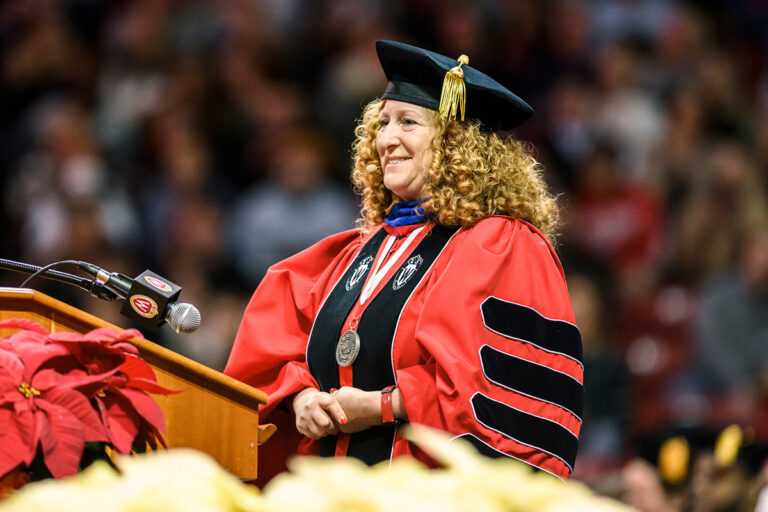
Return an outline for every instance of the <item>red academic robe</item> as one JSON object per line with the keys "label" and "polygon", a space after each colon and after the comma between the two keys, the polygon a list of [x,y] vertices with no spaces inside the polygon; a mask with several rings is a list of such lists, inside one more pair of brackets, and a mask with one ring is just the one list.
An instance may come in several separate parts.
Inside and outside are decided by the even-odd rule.
{"label": "red academic robe", "polygon": [[[443,233],[443,240],[426,263],[395,315],[394,332],[385,351],[390,358],[380,369],[391,369],[393,383],[399,387],[410,422],[434,427],[471,442],[486,456],[509,456],[563,478],[572,473],[581,422],[583,372],[580,336],[576,327],[563,273],[556,254],[543,235],[527,222],[505,216],[492,216],[469,228],[446,232],[444,227],[427,225],[376,287],[372,299],[361,306],[358,299],[329,336],[334,340],[360,320],[376,298],[393,292],[410,274],[403,269],[424,254],[433,231]],[[336,296],[342,296],[372,259],[361,257],[372,250],[377,261],[384,244],[372,239],[396,234],[393,253],[417,225],[397,228],[383,225],[362,237],[356,229],[335,235],[271,267],[247,306],[225,373],[267,392],[269,398],[260,418],[278,425],[278,434],[260,449],[260,475],[267,478],[283,468],[288,455],[320,453],[322,444],[298,435],[287,398],[309,386],[328,391],[329,381],[340,386],[354,384],[356,364],[345,368],[336,365],[333,347],[319,345],[312,327]],[[394,428],[388,458],[408,454],[424,459],[423,455]],[[341,435],[331,440],[331,454],[346,455],[351,436]],[[318,370],[320,359],[325,369]]]}

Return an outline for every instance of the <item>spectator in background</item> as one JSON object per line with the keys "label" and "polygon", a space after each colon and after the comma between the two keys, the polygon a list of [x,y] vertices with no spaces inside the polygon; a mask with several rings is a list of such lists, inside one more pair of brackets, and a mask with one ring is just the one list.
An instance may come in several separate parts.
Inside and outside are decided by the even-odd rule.
{"label": "spectator in background", "polygon": [[101,44],[103,55],[97,74],[95,90],[98,100],[95,119],[97,123],[101,145],[119,161],[136,153],[140,142],[143,119],[154,111],[166,90],[167,85],[163,68],[167,62],[164,29],[169,19],[169,4],[161,2],[125,2],[105,15],[104,35]]}
{"label": "spectator in background", "polygon": [[110,174],[101,156],[99,145],[90,128],[90,118],[83,105],[72,99],[50,99],[29,119],[37,142],[20,160],[19,165],[11,174],[7,193],[3,198],[21,230],[20,244],[23,257],[36,263],[45,264],[61,259],[84,259],[104,254],[105,249],[128,250],[138,239],[138,219],[119,177]]}
{"label": "spectator in background", "polygon": [[675,507],[667,495],[657,471],[649,462],[639,458],[631,461],[621,471],[622,500],[639,512],[678,512],[679,508]]}
{"label": "spectator in background", "polygon": [[716,47],[709,47],[701,56],[696,69],[696,82],[703,98],[709,127],[714,133],[732,133],[738,136],[746,134],[748,128],[743,113],[748,109],[745,101],[743,77],[732,56]]}
{"label": "spectator in background", "polygon": [[614,145],[620,172],[625,174],[625,180],[645,181],[650,171],[651,157],[658,148],[662,125],[662,118],[658,103],[650,92],[641,86],[642,69],[644,58],[635,46],[627,42],[606,48],[597,59],[595,72],[598,84],[598,94],[601,99],[595,106],[593,125],[598,136]]}
{"label": "spectator in background", "polygon": [[745,229],[768,219],[768,199],[765,188],[765,181],[744,143],[735,138],[721,138],[709,143],[709,149],[701,154],[702,163],[690,177],[687,194],[681,202],[680,213],[675,219],[670,250],[670,273],[685,281],[693,283],[703,283],[735,262]]}
{"label": "spectator in background", "polygon": [[628,415],[632,398],[629,393],[627,371],[613,336],[603,294],[597,282],[585,274],[568,274],[567,281],[577,323],[582,336],[584,355],[585,375],[584,379],[585,397],[583,424],[576,467],[576,476],[587,480],[603,474],[608,470],[619,468],[624,463]]}
{"label": "spectator in background", "polygon": [[632,40],[643,42],[650,42],[658,39],[668,20],[673,17],[679,8],[676,3],[663,0],[633,0],[629,1],[597,0],[590,3],[593,28],[592,36],[596,44],[601,48],[621,41]]}
{"label": "spectator in background", "polygon": [[697,181],[708,141],[706,138],[705,109],[704,103],[697,89],[685,86],[674,91],[666,106],[667,112],[661,145],[654,158],[650,179],[652,184],[659,190],[669,215],[673,219],[679,218],[683,203],[691,188]]}
{"label": "spectator in background", "polygon": [[573,190],[577,177],[577,172],[589,156],[593,154],[596,144],[595,135],[592,123],[592,113],[597,99],[594,95],[594,89],[588,78],[581,76],[565,76],[554,84],[547,103],[548,123],[546,127],[546,138],[542,147],[546,149],[550,158],[548,172],[557,175],[558,185],[565,190]]}
{"label": "spectator in background", "polygon": [[764,219],[759,226],[750,230],[742,245],[738,266],[715,279],[704,292],[701,310],[696,322],[697,332],[697,353],[704,381],[715,395],[725,398],[724,407],[714,413],[725,416],[724,421],[741,421],[754,426],[760,438],[768,438],[768,425],[764,412],[768,397],[768,219]]}
{"label": "spectator in background", "polygon": [[656,267],[660,259],[663,219],[657,198],[651,189],[643,181],[629,180],[622,176],[618,155],[613,145],[600,143],[578,171],[578,182],[572,208],[567,217],[569,241],[591,258],[605,263],[619,284],[621,294],[636,293],[638,289],[646,289],[654,283]]}
{"label": "spectator in background", "polygon": [[220,225],[223,207],[229,196],[229,183],[220,176],[214,173],[211,152],[203,133],[195,125],[193,115],[182,105],[167,105],[148,120],[146,129],[147,165],[153,172],[147,174],[141,182],[138,199],[145,231],[143,235],[145,257],[160,269],[164,269],[163,263],[181,254],[188,258],[195,258],[211,270],[223,262],[225,242],[220,239],[223,229]]}
{"label": "spectator in background", "polygon": [[712,42],[713,32],[710,20],[699,10],[683,6],[678,6],[670,10],[668,16],[656,23],[657,33],[654,37],[646,40],[646,44],[653,52],[646,61],[640,80],[642,85],[648,88],[663,100],[675,95],[677,91],[691,89],[698,93],[699,85],[695,80],[696,71],[700,57]]}
{"label": "spectator in background", "polygon": [[229,224],[231,257],[239,274],[253,286],[257,285],[270,265],[300,251],[327,236],[351,228],[357,216],[357,210],[347,190],[328,180],[331,164],[328,143],[319,133],[303,128],[296,128],[274,141],[272,148],[264,148],[263,162],[267,167],[268,181],[256,185],[243,192],[232,210]]}
{"label": "spectator in background", "polygon": [[[337,29],[332,36],[339,46],[336,60],[322,72],[322,78],[318,81],[315,97],[319,114],[319,124],[327,135],[338,141],[345,141],[345,147],[349,147],[352,143],[351,135],[355,125],[354,121],[360,115],[360,106],[377,94],[385,85],[380,74],[378,60],[373,50],[376,37],[386,31],[375,20],[358,11],[368,8],[357,2],[333,2],[334,6],[327,15],[330,26]],[[340,165],[339,170],[333,169],[336,173],[332,178],[343,183],[347,183],[347,171]]]}
{"label": "spectator in background", "polygon": [[734,424],[714,429],[708,426],[701,426],[668,432],[648,447],[652,453],[630,460],[621,471],[621,482],[623,501],[642,512],[731,512],[764,510],[756,507],[766,481],[766,470],[763,463],[767,445],[755,442],[748,428],[744,429]]}

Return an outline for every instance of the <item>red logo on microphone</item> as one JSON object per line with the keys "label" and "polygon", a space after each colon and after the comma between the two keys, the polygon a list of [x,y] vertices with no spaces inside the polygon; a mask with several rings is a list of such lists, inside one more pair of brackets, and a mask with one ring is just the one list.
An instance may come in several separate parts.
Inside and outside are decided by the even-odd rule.
{"label": "red logo on microphone", "polygon": [[151,285],[159,290],[167,292],[171,292],[172,288],[168,284],[161,280],[151,276],[144,276],[144,279]]}
{"label": "red logo on microphone", "polygon": [[158,315],[158,307],[156,302],[152,299],[144,295],[134,295],[130,297],[129,302],[132,308],[140,315],[146,318],[152,318]]}

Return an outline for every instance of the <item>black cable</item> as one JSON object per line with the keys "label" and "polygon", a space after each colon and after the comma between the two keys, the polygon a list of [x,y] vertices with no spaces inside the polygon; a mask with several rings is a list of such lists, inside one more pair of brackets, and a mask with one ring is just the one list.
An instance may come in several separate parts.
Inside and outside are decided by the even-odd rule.
{"label": "black cable", "polygon": [[38,266],[6,259],[0,258],[0,270],[6,270],[28,274],[32,274],[39,270],[41,271],[38,276],[76,286],[88,292],[93,296],[108,301],[112,301],[119,298],[116,294],[107,289],[102,283],[88,278],[54,270],[45,270]]}
{"label": "black cable", "polygon": [[20,286],[22,288],[26,287],[33,279],[37,277],[44,272],[50,269],[58,266],[67,265],[78,265],[79,262],[74,260],[64,260],[55,262],[40,268],[28,277]]}
{"label": "black cable", "polygon": [[[91,287],[91,280],[87,278],[55,270],[49,270],[40,274],[40,277],[78,286],[84,290],[89,291]],[[27,274],[32,274],[41,268],[38,266],[0,258],[0,270],[7,270]]]}

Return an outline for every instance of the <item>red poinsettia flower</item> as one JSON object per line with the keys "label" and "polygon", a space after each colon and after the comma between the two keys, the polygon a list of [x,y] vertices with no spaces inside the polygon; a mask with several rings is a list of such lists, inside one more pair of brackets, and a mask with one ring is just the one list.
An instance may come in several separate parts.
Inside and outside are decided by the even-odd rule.
{"label": "red poinsettia flower", "polygon": [[77,473],[85,442],[109,441],[119,451],[129,454],[132,443],[146,440],[153,447],[163,443],[164,420],[161,410],[147,392],[168,394],[173,392],[160,387],[150,366],[139,357],[138,350],[125,340],[142,336],[136,329],[117,333],[110,329],[97,329],[83,335],[75,333],[50,333],[38,324],[29,320],[14,319],[0,322],[0,328],[23,329],[7,338],[0,338],[0,476],[22,464],[29,465],[40,447],[46,465],[55,478]]}
{"label": "red poinsettia flower", "polygon": [[[152,368],[138,356],[138,349],[124,340],[142,336],[139,332],[132,329],[117,333],[113,330],[104,328],[94,330],[82,336],[69,333],[56,333],[50,337],[60,343],[73,346],[73,353],[77,353],[80,361],[90,372],[104,373],[110,363],[110,359],[101,354],[105,352],[119,353],[123,360],[119,370],[101,382],[88,386],[87,393],[96,404],[100,415],[110,437],[110,442],[120,453],[130,453],[133,444],[147,442],[154,450],[159,444],[166,446],[162,435],[165,431],[164,418],[161,410],[155,401],[146,393],[169,394],[180,392],[166,389],[158,385]],[[99,345],[98,350],[93,344]]]}
{"label": "red poinsettia flower", "polygon": [[[116,369],[100,375],[76,375],[59,373],[56,364],[70,366],[68,350],[61,345],[46,343],[46,337],[39,332],[23,331],[11,336],[0,350],[0,422],[4,432],[0,442],[0,474],[4,474],[22,463],[29,464],[36,455],[39,443],[45,463],[53,476],[58,477],[76,474],[85,442],[108,440],[108,435],[88,399],[76,388],[107,379]],[[7,327],[7,322],[0,322],[0,327]]]}

